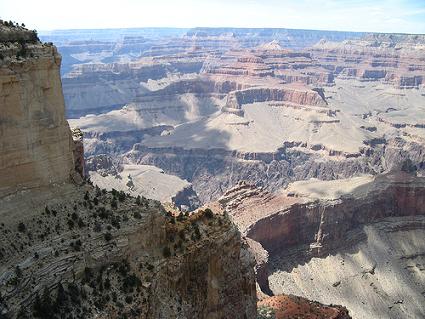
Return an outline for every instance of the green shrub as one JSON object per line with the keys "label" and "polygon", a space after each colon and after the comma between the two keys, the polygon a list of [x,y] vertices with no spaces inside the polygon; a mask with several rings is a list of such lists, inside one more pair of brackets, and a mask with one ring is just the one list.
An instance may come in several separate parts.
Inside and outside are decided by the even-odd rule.
{"label": "green shrub", "polygon": [[167,258],[171,256],[171,251],[169,247],[167,246],[166,245],[163,249],[163,255],[166,259]]}
{"label": "green shrub", "polygon": [[134,212],[133,216],[135,217],[133,218],[139,219],[143,218],[142,217],[140,213],[141,212],[135,211],[137,212]]}
{"label": "green shrub", "polygon": [[21,221],[18,225],[18,231],[22,233],[25,232],[26,228],[25,224],[22,222]]}
{"label": "green shrub", "polygon": [[111,239],[113,238],[111,233],[109,232],[108,232],[104,234],[104,239],[107,241],[113,240]]}
{"label": "green shrub", "polygon": [[117,208],[117,202],[114,196],[113,199],[111,201],[111,207],[115,209]]}
{"label": "green shrub", "polygon": [[74,227],[74,223],[72,219],[68,219],[67,223],[70,230],[72,230]]}
{"label": "green shrub", "polygon": [[122,202],[125,200],[126,196],[126,194],[122,191],[121,190],[118,194],[118,199],[121,203]]}
{"label": "green shrub", "polygon": [[275,313],[274,309],[268,306],[259,306],[257,310],[257,319],[274,319],[275,317]]}
{"label": "green shrub", "polygon": [[204,214],[206,217],[210,219],[214,217],[214,214],[212,210],[208,208],[206,210],[205,208]]}

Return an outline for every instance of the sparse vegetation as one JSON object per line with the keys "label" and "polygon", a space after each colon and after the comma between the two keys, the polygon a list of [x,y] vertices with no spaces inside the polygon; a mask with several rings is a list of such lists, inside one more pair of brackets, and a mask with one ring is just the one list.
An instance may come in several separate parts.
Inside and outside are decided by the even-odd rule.
{"label": "sparse vegetation", "polygon": [[163,249],[163,255],[166,259],[167,258],[171,256],[171,251],[169,247],[167,246],[166,245]]}
{"label": "sparse vegetation", "polygon": [[114,196],[113,199],[111,201],[111,207],[115,209],[117,209],[117,202]]}
{"label": "sparse vegetation", "polygon": [[208,218],[210,219],[214,217],[214,213],[213,212],[210,208],[206,208],[204,211],[204,215]]}
{"label": "sparse vegetation", "polygon": [[257,312],[257,319],[274,319],[275,317],[275,312],[273,308],[266,306],[259,306]]}
{"label": "sparse vegetation", "polygon": [[111,233],[110,232],[106,232],[104,235],[104,239],[107,241],[113,240],[112,239],[113,237]]}
{"label": "sparse vegetation", "polygon": [[22,233],[25,232],[26,228],[25,224],[22,222],[21,221],[18,225],[18,231]]}

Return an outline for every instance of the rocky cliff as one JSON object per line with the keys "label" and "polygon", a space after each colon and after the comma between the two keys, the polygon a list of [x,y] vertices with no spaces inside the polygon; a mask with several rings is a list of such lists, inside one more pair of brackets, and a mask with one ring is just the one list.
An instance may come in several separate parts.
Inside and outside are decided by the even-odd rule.
{"label": "rocky cliff", "polygon": [[[404,173],[399,175],[379,175],[372,184],[367,184],[354,191],[359,192],[354,196],[343,196],[335,201],[322,201],[293,204],[288,209],[258,221],[247,229],[247,236],[261,243],[264,248],[271,252],[285,249],[293,245],[310,244],[314,254],[318,256],[326,254],[336,248],[344,241],[344,236],[358,225],[372,222],[378,219],[393,216],[409,216],[424,215],[425,188],[423,178],[413,181],[414,178]],[[277,227],[263,225],[266,220],[274,225],[282,225]]]}
{"label": "rocky cliff", "polygon": [[1,147],[0,160],[0,175],[2,176],[0,186],[0,196],[13,192],[18,189],[39,187],[54,183],[60,183],[68,181],[73,171],[72,141],[68,124],[64,116],[64,102],[60,77],[59,73],[61,58],[54,46],[39,42],[35,33],[20,27],[8,27],[0,24],[0,102],[2,111],[0,117],[0,143]]}
{"label": "rocky cliff", "polygon": [[[1,144],[0,153],[0,214],[1,218],[0,263],[0,317],[7,318],[256,318],[256,301],[254,261],[234,224],[224,215],[218,215],[210,211],[199,211],[190,215],[166,210],[160,202],[140,197],[136,198],[115,189],[109,192],[78,179],[75,170],[84,176],[82,133],[74,129],[74,144],[68,124],[64,116],[64,107],[59,75],[60,57],[53,45],[39,43],[34,33],[17,26],[0,23],[1,83],[0,99],[2,110],[0,121]],[[71,183],[77,179],[81,184]]]}
{"label": "rocky cliff", "polygon": [[253,88],[251,89],[241,90],[230,93],[227,98],[226,108],[233,109],[241,109],[242,104],[249,104],[259,102],[273,101],[280,102],[286,102],[301,106],[326,106],[327,101],[323,98],[315,91],[298,90],[289,88]]}
{"label": "rocky cliff", "polygon": [[[252,185],[242,183],[227,192],[220,200],[222,207],[229,212],[241,231],[251,239],[250,246],[257,260],[257,280],[261,289],[270,294],[295,294],[324,303],[337,303],[346,306],[355,318],[385,317],[392,318],[424,316],[425,311],[422,301],[424,279],[423,272],[423,254],[424,214],[425,184],[423,179],[403,171],[384,174],[376,177],[364,176],[344,180],[324,182],[316,180],[295,182],[276,194],[272,194]],[[354,300],[353,293],[358,297]]]}
{"label": "rocky cliff", "polygon": [[[99,192],[90,186],[80,187],[65,185],[51,192],[35,191],[17,196],[2,205],[3,226],[1,252],[1,313],[12,318],[32,317],[32,312],[39,308],[56,313],[59,319],[77,315],[88,317],[98,316],[102,318],[127,316],[131,318],[222,318],[231,315],[237,318],[255,318],[256,308],[255,280],[253,270],[253,262],[235,227],[225,216],[208,215],[202,212],[189,217],[168,215],[159,202],[144,199],[138,200],[114,193]],[[23,213],[9,218],[18,208]]]}

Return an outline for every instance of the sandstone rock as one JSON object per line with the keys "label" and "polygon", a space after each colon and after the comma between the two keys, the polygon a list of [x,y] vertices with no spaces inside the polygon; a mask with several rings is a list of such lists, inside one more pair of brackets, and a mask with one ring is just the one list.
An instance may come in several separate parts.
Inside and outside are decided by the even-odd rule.
{"label": "sandstone rock", "polygon": [[279,319],[284,319],[298,317],[306,318],[340,319],[348,319],[352,318],[349,314],[348,310],[344,307],[331,305],[330,306],[326,306],[317,302],[313,302],[303,298],[291,295],[279,295],[264,299],[258,303],[259,309],[269,308],[274,310],[274,318]]}
{"label": "sandstone rock", "polygon": [[[72,149],[72,140],[68,124],[64,117],[64,103],[59,72],[61,58],[55,47],[37,42],[35,34],[28,31],[15,31],[5,32],[2,25],[0,32],[2,39],[0,45],[0,52],[6,57],[0,61],[0,97],[2,112],[0,116],[1,145],[0,162],[0,196],[14,192],[18,189],[39,187],[68,181],[74,168]],[[22,42],[15,47],[15,41]]]}

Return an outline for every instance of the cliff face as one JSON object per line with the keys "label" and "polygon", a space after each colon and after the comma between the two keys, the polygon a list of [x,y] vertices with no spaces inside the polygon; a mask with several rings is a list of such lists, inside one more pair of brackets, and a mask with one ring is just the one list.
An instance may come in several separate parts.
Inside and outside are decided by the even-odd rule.
{"label": "cliff face", "polygon": [[59,73],[60,57],[54,46],[39,43],[34,34],[18,26],[5,26],[0,23],[0,39],[7,39],[0,43],[0,99],[2,112],[0,116],[0,220],[0,317],[13,318],[123,318],[256,318],[256,302],[254,261],[234,224],[225,216],[201,211],[190,216],[166,211],[159,201],[131,197],[123,192],[102,190],[89,184],[75,185],[70,179],[81,181],[76,174],[84,175],[84,151],[81,131],[73,130],[74,142],[64,114],[64,106]]}
{"label": "cliff face", "polygon": [[399,35],[371,34],[359,40],[352,40],[340,42],[330,42],[322,40],[312,47],[311,51],[314,58],[321,64],[326,66],[328,70],[332,70],[335,77],[346,78],[354,78],[360,81],[381,81],[389,83],[400,89],[419,88],[423,85],[425,66],[423,62],[424,46],[425,41],[423,35]]}
{"label": "cliff face", "polygon": [[320,201],[295,204],[290,207],[257,222],[247,229],[247,236],[259,242],[270,252],[287,249],[295,245],[311,244],[313,248],[312,253],[319,256],[323,255],[336,248],[344,242],[347,233],[359,225],[373,222],[382,218],[393,216],[413,216],[425,214],[425,190],[423,178],[413,182],[411,177],[406,174],[388,175],[378,176],[372,186],[360,197],[342,198],[336,201]]}
{"label": "cliff face", "polygon": [[[422,317],[425,312],[422,301],[424,278],[422,271],[425,260],[423,255],[425,226],[424,219],[425,179],[403,172],[391,172],[374,177],[366,176],[336,181],[301,181],[293,183],[286,189],[274,194],[243,182],[226,193],[219,201],[223,208],[228,211],[239,228],[250,239],[249,244],[257,262],[257,281],[262,291],[271,294],[294,294],[326,304],[343,304],[355,318],[365,318],[386,317],[391,318]],[[402,307],[394,306],[403,303]]]}
{"label": "cliff face", "polygon": [[0,157],[0,196],[24,188],[30,188],[67,181],[73,169],[72,145],[69,127],[64,117],[64,103],[59,72],[61,58],[55,47],[38,42],[34,33],[18,28],[9,29],[2,26],[0,30],[2,37],[0,44],[0,101],[1,108],[0,121],[0,144],[1,148]]}
{"label": "cliff face", "polygon": [[326,100],[320,96],[318,92],[311,90],[311,91],[288,89],[282,88],[278,89],[268,88],[252,88],[233,92],[228,95],[227,100],[226,107],[232,109],[241,109],[241,105],[258,102],[273,101],[281,101],[291,103],[298,105],[319,106],[326,107]]}

